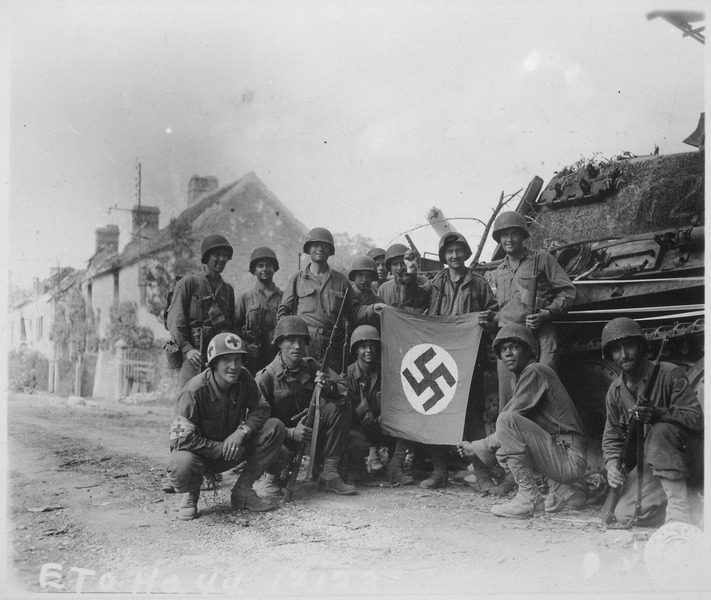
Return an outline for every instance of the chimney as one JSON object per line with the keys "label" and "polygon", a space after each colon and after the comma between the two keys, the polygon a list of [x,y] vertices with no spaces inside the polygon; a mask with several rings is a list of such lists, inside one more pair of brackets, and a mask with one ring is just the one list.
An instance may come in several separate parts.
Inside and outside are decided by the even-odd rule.
{"label": "chimney", "polygon": [[39,278],[35,277],[34,279],[33,277],[33,296],[36,300],[44,291],[43,287],[40,282]]}
{"label": "chimney", "polygon": [[218,181],[217,177],[211,176],[203,177],[195,175],[190,178],[188,189],[188,207],[191,206],[200,200],[205,195],[218,189]]}
{"label": "chimney", "polygon": [[149,238],[159,231],[159,218],[160,210],[158,207],[133,205],[132,212],[133,224],[132,233],[135,240],[139,233],[144,238]]}
{"label": "chimney", "polygon": [[95,230],[96,238],[96,249],[95,254],[105,248],[112,254],[118,254],[119,230],[117,225],[110,224],[102,228],[98,228]]}

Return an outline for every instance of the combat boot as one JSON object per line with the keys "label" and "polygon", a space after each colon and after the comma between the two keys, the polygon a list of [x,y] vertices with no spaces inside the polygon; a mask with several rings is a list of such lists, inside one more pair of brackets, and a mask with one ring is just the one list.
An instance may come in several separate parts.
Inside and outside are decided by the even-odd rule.
{"label": "combat boot", "polygon": [[659,477],[660,482],[667,498],[667,502],[665,520],[665,524],[676,521],[684,523],[691,524],[691,516],[687,498],[687,488],[686,479],[679,479],[675,480]]}
{"label": "combat boot", "polygon": [[381,476],[383,474],[385,467],[382,462],[379,455],[377,447],[369,447],[369,454],[366,461],[368,473],[375,477]]}
{"label": "combat boot", "polygon": [[253,485],[253,489],[260,498],[279,498],[282,494],[282,490],[279,484],[279,477],[275,474],[266,473]]}
{"label": "combat boot", "polygon": [[577,485],[559,484],[549,479],[549,489],[551,490],[545,500],[545,512],[550,513],[557,513],[567,508],[573,510],[583,510],[587,505],[587,492],[583,484]]}
{"label": "combat boot", "polygon": [[264,512],[274,510],[279,507],[270,498],[260,498],[253,489],[238,489],[232,491],[231,498],[231,506],[233,510],[248,510],[254,512]]}
{"label": "combat boot", "polygon": [[517,495],[509,502],[492,506],[491,512],[497,516],[521,519],[542,516],[545,511],[544,499],[540,493],[530,469],[530,461],[525,457],[508,457],[507,464],[518,487]]}
{"label": "combat boot", "polygon": [[355,486],[346,484],[339,475],[337,470],[339,458],[330,457],[324,459],[323,473],[319,477],[317,483],[317,491],[331,492],[340,495],[353,495],[357,493]]}
{"label": "combat boot", "polygon": [[196,518],[198,514],[197,506],[200,495],[201,480],[196,484],[192,485],[190,490],[186,493],[183,494],[183,499],[178,511],[178,518],[182,520],[192,520]]}
{"label": "combat boot", "polygon": [[513,491],[516,487],[516,483],[512,474],[513,473],[508,472],[504,476],[499,483],[489,490],[488,494],[496,495],[501,497],[506,496]]}
{"label": "combat boot", "polygon": [[386,468],[386,477],[391,484],[404,486],[415,484],[414,478],[405,472],[405,460],[410,446],[402,440],[398,440],[395,450]]}
{"label": "combat boot", "polygon": [[[475,482],[474,485],[480,492],[485,494],[490,492],[496,486],[490,475],[488,470],[478,457],[474,456],[472,459],[472,464],[474,471]],[[465,483],[472,485],[467,477],[464,478]]]}

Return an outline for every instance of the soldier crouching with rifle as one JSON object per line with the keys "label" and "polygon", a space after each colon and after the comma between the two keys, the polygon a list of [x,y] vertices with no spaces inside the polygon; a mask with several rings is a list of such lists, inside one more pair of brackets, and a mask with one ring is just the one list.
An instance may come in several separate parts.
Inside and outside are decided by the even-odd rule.
{"label": "soldier crouching with rifle", "polygon": [[[622,371],[619,377],[612,382],[606,396],[606,422],[602,443],[603,457],[607,470],[608,482],[613,489],[604,509],[603,521],[608,524],[615,520],[624,527],[634,525],[656,526],[674,521],[692,523],[687,498],[687,481],[690,471],[689,461],[694,445],[700,441],[700,433],[703,428],[703,414],[699,401],[682,369],[673,364],[659,361],[660,356],[654,363],[645,357],[648,347],[648,342],[639,324],[630,318],[622,317],[613,320],[606,324],[602,334],[603,357],[616,363]],[[637,429],[635,422],[641,423],[643,436],[639,440],[640,457],[635,454],[633,461],[622,454],[627,432]],[[642,472],[641,483],[638,474]]]}
{"label": "soldier crouching with rifle", "polygon": [[[342,456],[347,447],[351,418],[351,410],[348,402],[346,382],[331,370],[319,365],[314,358],[306,356],[306,346],[310,341],[309,330],[304,320],[297,316],[284,316],[277,323],[274,343],[280,350],[274,360],[257,374],[256,381],[262,394],[272,407],[272,415],[281,420],[287,427],[287,438],[279,461],[273,461],[266,469],[265,479],[256,486],[257,493],[263,496],[279,496],[281,492],[280,476],[282,469],[292,456],[302,451],[303,446],[310,443],[321,455],[311,452],[314,459],[310,463],[310,469],[315,469],[318,458],[323,457],[323,467],[318,479],[318,489],[342,495],[351,495],[357,493],[355,487],[344,483],[337,470]],[[319,427],[312,427],[310,418],[317,407],[320,412]],[[298,464],[294,467],[298,475]]]}

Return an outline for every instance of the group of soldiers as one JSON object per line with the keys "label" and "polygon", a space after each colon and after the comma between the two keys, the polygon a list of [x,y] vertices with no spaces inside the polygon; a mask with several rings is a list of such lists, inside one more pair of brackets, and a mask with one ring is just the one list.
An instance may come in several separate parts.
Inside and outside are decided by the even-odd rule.
{"label": "group of soldiers", "polygon": [[[455,448],[473,472],[472,483],[480,493],[515,496],[490,508],[496,516],[523,519],[569,508],[577,511],[587,506],[585,426],[558,375],[559,353],[554,321],[575,302],[576,289],[551,253],[528,248],[529,231],[524,217],[513,211],[498,215],[491,233],[506,254],[502,262],[484,278],[465,266],[473,251],[460,233],[446,233],[439,241],[439,260],[445,267],[430,279],[419,272],[416,254],[403,244],[373,249],[354,259],[347,275],[330,268],[328,260],[336,251],[332,234],[324,228],[311,229],[302,248],[311,261],[291,278],[284,292],[272,282],[280,263],[272,250],[263,246],[253,251],[248,268],[255,278],[254,287],[238,296],[221,275],[234,250],[224,236],[209,235],[202,244],[203,272],[182,278],[176,286],[166,323],[181,356],[180,389],[170,433],[170,455],[167,468],[171,489],[184,494],[178,518],[195,519],[203,477],[243,466],[231,494],[232,508],[264,512],[278,507],[294,457],[310,444],[315,447],[313,471],[319,490],[347,496],[357,493],[357,483],[380,477],[397,486],[417,483],[407,458],[416,454],[430,460],[432,469],[420,476],[419,487],[432,489],[447,486],[451,447],[392,438],[381,426],[381,353],[380,314],[386,306],[437,316],[477,313],[483,346],[493,340],[499,383],[499,412],[494,433],[485,437],[480,415],[468,412],[463,439]],[[638,523],[690,522],[686,483],[689,474],[688,441],[704,428],[701,407],[682,370],[663,361],[646,407],[636,402],[654,366],[645,356],[649,346],[640,325],[625,316],[607,323],[602,334],[602,354],[622,369],[606,397],[607,420],[602,443],[609,486],[623,489],[614,517],[624,523],[636,507],[636,468],[628,473],[620,465],[624,438],[633,419],[646,425],[642,503]],[[473,380],[468,405],[475,405],[480,388]],[[314,427],[313,415],[316,402],[320,418]],[[488,360],[484,350],[477,361]]]}

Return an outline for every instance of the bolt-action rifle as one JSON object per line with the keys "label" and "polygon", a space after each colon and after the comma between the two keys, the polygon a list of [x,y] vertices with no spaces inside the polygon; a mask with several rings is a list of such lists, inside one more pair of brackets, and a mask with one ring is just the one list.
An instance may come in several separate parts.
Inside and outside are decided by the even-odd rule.
{"label": "bolt-action rifle", "polygon": [[[617,469],[626,477],[631,470],[637,467],[637,496],[633,513],[629,521],[614,528],[621,529],[629,529],[637,523],[641,509],[645,461],[644,450],[645,435],[644,424],[633,417],[637,408],[650,405],[650,397],[657,379],[660,368],[661,359],[666,345],[669,339],[668,334],[662,342],[649,379],[641,395],[638,396],[626,433],[621,453],[617,460]],[[614,512],[620,497],[623,485],[619,485],[610,489],[602,511],[602,524],[608,528],[615,520]]]}
{"label": "bolt-action rifle", "polygon": [[[312,428],[312,435],[310,443],[309,462],[306,476],[307,480],[312,478],[314,465],[316,458],[316,453],[320,423],[321,385],[315,385],[308,408],[297,415],[291,419],[296,420],[306,417],[306,425]],[[305,444],[300,443],[294,458],[287,473],[287,484],[285,489],[284,502],[290,502],[293,497],[292,485],[296,482],[303,458]],[[320,362],[319,371],[323,371],[326,365],[328,354],[333,344],[335,337],[348,295],[348,288],[346,288],[340,308],[326,348]]]}

